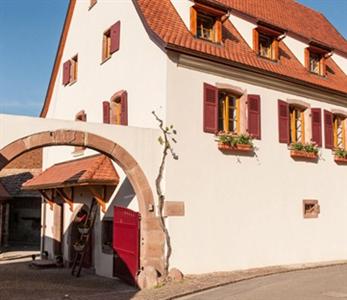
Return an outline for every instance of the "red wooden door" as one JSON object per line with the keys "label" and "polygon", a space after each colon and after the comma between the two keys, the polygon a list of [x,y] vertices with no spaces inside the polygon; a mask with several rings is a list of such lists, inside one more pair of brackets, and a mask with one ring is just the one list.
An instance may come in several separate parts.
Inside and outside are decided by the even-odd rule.
{"label": "red wooden door", "polygon": [[115,253],[114,264],[114,275],[123,279],[132,284],[136,284],[136,279],[139,268],[139,249],[140,227],[140,214],[131,210],[121,207],[114,207],[113,241],[113,249]]}

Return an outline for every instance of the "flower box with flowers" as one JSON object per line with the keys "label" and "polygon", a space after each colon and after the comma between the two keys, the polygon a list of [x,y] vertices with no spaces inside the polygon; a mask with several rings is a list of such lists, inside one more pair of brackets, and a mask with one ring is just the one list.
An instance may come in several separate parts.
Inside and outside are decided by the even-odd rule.
{"label": "flower box with flowers", "polygon": [[347,164],[347,150],[345,150],[342,148],[337,148],[339,149],[335,149],[334,157],[334,161],[339,164]]}
{"label": "flower box with flowers", "polygon": [[227,153],[240,152],[244,152],[248,153],[254,151],[254,148],[251,136],[244,134],[238,135],[230,133],[219,132],[216,137],[217,137],[216,141],[218,142],[218,149],[223,152]]}
{"label": "flower box with flowers", "polygon": [[290,146],[290,156],[295,159],[295,158],[299,158],[312,160],[316,160],[318,157],[318,147],[313,143],[305,143],[307,144],[301,143],[292,143]]}

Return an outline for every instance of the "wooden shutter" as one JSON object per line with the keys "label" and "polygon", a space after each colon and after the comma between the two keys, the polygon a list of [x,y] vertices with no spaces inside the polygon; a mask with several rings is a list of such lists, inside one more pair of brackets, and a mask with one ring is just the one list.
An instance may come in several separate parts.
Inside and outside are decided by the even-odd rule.
{"label": "wooden shutter", "polygon": [[333,147],[333,114],[330,112],[326,110],[324,110],[324,123],[325,141],[325,148],[332,149]]}
{"label": "wooden shutter", "polygon": [[113,25],[111,26],[110,31],[111,44],[110,51],[111,54],[119,50],[120,46],[120,20]]}
{"label": "wooden shutter", "polygon": [[319,108],[313,108],[311,109],[312,129],[312,141],[316,143],[318,147],[321,147],[322,145],[322,138],[321,113],[321,109]]}
{"label": "wooden shutter", "polygon": [[195,36],[197,35],[197,12],[195,8],[193,7],[191,7],[190,10],[190,29],[191,33]]}
{"label": "wooden shutter", "polygon": [[255,54],[259,54],[259,33],[257,29],[255,29],[257,28],[253,29],[253,50],[257,53]]}
{"label": "wooden shutter", "polygon": [[326,60],[324,56],[322,56],[320,60],[320,75],[325,76],[326,76]]}
{"label": "wooden shutter", "polygon": [[218,131],[218,89],[215,87],[206,83],[204,83],[204,88],[203,111],[203,128],[204,132],[211,133],[217,133]]}
{"label": "wooden shutter", "polygon": [[110,124],[110,102],[106,101],[104,101],[103,104],[103,123]]}
{"label": "wooden shutter", "polygon": [[305,65],[306,69],[310,71],[310,53],[309,48],[305,48],[304,57],[305,61]]}
{"label": "wooden shutter", "polygon": [[278,59],[279,61],[279,42],[275,37],[272,43],[273,56],[272,59],[277,61]]}
{"label": "wooden shutter", "polygon": [[279,134],[279,142],[289,144],[290,140],[289,135],[290,132],[289,127],[289,106],[287,102],[280,100],[278,100],[278,114]]}
{"label": "wooden shutter", "polygon": [[71,63],[71,61],[70,60],[66,61],[63,65],[63,85],[65,85],[69,84],[70,80]]}
{"label": "wooden shutter", "polygon": [[125,90],[121,95],[121,125],[128,125],[128,108],[127,93]]}
{"label": "wooden shutter", "polygon": [[215,38],[215,42],[217,43],[221,43],[222,41],[222,24],[221,20],[217,20],[215,23],[214,28]]}
{"label": "wooden shutter", "polygon": [[260,96],[258,95],[248,95],[247,105],[248,107],[248,132],[253,138],[260,139],[261,137],[261,114]]}

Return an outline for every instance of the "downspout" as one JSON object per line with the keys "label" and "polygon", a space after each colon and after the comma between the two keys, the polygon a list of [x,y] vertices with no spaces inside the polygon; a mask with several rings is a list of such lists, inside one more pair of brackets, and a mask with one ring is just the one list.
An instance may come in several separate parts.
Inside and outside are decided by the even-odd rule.
{"label": "downspout", "polygon": [[41,259],[45,258],[44,251],[45,253],[45,244],[46,226],[46,202],[42,196],[42,206],[41,219],[42,217],[41,224],[41,238],[40,249],[40,253]]}

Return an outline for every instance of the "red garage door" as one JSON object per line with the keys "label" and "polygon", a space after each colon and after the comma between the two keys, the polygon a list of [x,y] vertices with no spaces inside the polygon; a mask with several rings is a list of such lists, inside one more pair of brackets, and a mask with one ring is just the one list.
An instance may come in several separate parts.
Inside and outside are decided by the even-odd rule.
{"label": "red garage door", "polygon": [[139,268],[139,249],[140,227],[140,214],[131,210],[121,207],[114,207],[113,241],[113,250],[115,251],[114,268],[114,275],[123,279],[132,284],[136,284],[136,279]]}

